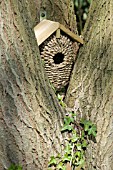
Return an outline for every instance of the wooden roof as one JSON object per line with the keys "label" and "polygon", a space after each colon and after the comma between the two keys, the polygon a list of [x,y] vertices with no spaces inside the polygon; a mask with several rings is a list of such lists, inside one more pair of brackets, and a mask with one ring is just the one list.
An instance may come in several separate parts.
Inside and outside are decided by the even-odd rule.
{"label": "wooden roof", "polygon": [[83,39],[81,38],[77,35],[72,32],[64,26],[58,22],[56,22],[44,19],[44,20],[41,21],[38,25],[34,27],[34,30],[38,45],[40,45],[51,35],[56,31],[59,29],[61,30],[69,36],[74,40],[82,44],[83,44]]}

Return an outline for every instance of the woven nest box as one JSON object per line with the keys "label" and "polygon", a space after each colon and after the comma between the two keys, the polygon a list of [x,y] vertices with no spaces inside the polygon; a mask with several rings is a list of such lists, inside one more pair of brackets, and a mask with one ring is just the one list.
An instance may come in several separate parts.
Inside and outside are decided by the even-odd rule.
{"label": "woven nest box", "polygon": [[47,73],[48,77],[50,81],[57,90],[59,90],[63,88],[68,84],[73,64],[75,60],[76,54],[78,49],[78,45],[77,42],[83,44],[83,40],[77,35],[73,33],[62,25],[60,23],[51,21],[49,20],[42,20],[34,29],[34,30],[38,45],[39,45],[41,57],[44,61],[45,65],[45,69]]}

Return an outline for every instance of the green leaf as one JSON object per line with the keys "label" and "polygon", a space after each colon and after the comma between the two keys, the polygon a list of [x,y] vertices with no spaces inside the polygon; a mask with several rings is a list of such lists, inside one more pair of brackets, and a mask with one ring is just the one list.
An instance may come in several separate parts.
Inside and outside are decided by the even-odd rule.
{"label": "green leaf", "polygon": [[63,166],[62,170],[66,170],[66,166]]}
{"label": "green leaf", "polygon": [[62,97],[59,93],[57,96],[57,97],[61,106],[64,107],[66,107],[66,105],[63,101]]}
{"label": "green leaf", "polygon": [[8,169],[9,170],[14,170],[15,168],[16,167],[12,164]]}
{"label": "green leaf", "polygon": [[77,133],[73,134],[72,139],[71,137],[71,142],[74,143],[77,141],[78,141],[79,137],[75,134]]}
{"label": "green leaf", "polygon": [[80,143],[78,143],[76,144],[77,150],[81,151],[82,149],[82,144]]}
{"label": "green leaf", "polygon": [[80,158],[81,157],[81,153],[82,152],[78,151],[73,155],[76,157]]}
{"label": "green leaf", "polygon": [[69,114],[73,117],[75,117],[77,115],[73,112],[69,112]]}
{"label": "green leaf", "polygon": [[61,95],[58,94],[57,97],[60,102],[62,99]]}
{"label": "green leaf", "polygon": [[66,105],[62,100],[59,102],[62,107],[66,107]]}
{"label": "green leaf", "polygon": [[70,154],[71,154],[72,147],[71,144],[67,144],[65,149],[65,153]]}
{"label": "green leaf", "polygon": [[84,130],[88,132],[88,135],[94,135],[92,136],[96,137],[97,131],[96,125],[94,125],[91,121],[87,120],[81,120],[81,124],[85,125],[84,126]]}
{"label": "green leaf", "polygon": [[22,167],[20,166],[18,166],[18,170],[22,170]]}
{"label": "green leaf", "polygon": [[70,163],[71,157],[71,156],[66,153],[65,155],[64,153],[64,157],[62,159],[63,162],[65,162],[69,161]]}
{"label": "green leaf", "polygon": [[66,166],[65,167],[64,165],[63,170],[66,170]]}
{"label": "green leaf", "polygon": [[60,159],[61,158],[61,154],[60,153],[55,157],[58,158]]}
{"label": "green leaf", "polygon": [[64,170],[64,165],[61,161],[57,166],[56,168],[59,170]]}
{"label": "green leaf", "polygon": [[91,121],[82,119],[80,123],[83,125],[84,125],[84,129],[85,131],[89,131],[89,130],[93,125]]}
{"label": "green leaf", "polygon": [[77,164],[76,162],[75,164],[79,166],[80,165],[82,165],[83,166],[85,161],[84,160],[82,157],[79,162],[78,160]]}
{"label": "green leaf", "polygon": [[22,170],[22,166],[13,164],[11,164],[11,166],[7,169],[10,170]]}
{"label": "green leaf", "polygon": [[88,131],[89,129],[92,125],[93,124],[89,121],[88,120],[86,124],[84,124],[85,128],[85,131]]}
{"label": "green leaf", "polygon": [[64,118],[64,122],[67,126],[68,125],[72,123],[74,123],[74,118],[67,116]]}
{"label": "green leaf", "polygon": [[87,141],[84,139],[82,143],[82,147],[85,148],[87,147]]}
{"label": "green leaf", "polygon": [[69,131],[73,130],[73,127],[69,124],[74,123],[74,119],[72,117],[66,116],[64,119],[64,125],[61,130],[62,132],[65,131]]}
{"label": "green leaf", "polygon": [[52,155],[48,164],[48,166],[56,165],[57,163],[56,158],[53,156]]}
{"label": "green leaf", "polygon": [[88,135],[94,135],[92,136],[96,137],[97,131],[96,125],[92,125],[92,126],[88,131]]}
{"label": "green leaf", "polygon": [[84,130],[83,129],[81,133],[81,138],[83,138],[84,140],[85,134]]}
{"label": "green leaf", "polygon": [[66,131],[70,131],[74,128],[70,125],[64,125],[62,129],[61,128],[61,132]]}
{"label": "green leaf", "polygon": [[81,118],[80,123],[84,125],[85,123],[86,125],[87,121],[86,119],[82,119]]}

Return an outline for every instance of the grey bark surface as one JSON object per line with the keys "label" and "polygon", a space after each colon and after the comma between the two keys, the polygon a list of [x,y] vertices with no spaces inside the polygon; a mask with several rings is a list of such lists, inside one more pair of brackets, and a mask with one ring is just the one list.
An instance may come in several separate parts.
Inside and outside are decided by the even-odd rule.
{"label": "grey bark surface", "polygon": [[62,24],[75,33],[77,33],[77,29],[76,18],[74,11],[74,5],[73,0],[56,0],[54,3],[53,0],[43,0],[43,2],[42,0],[40,4],[39,7],[40,5],[40,10],[45,10],[47,14],[47,19],[52,20],[58,22]]}
{"label": "grey bark surface", "polygon": [[73,70],[73,74],[71,78],[70,85],[67,94],[66,100],[65,100],[69,107],[73,107],[76,112],[80,115],[92,120],[92,122],[97,123],[97,132],[96,143],[92,142],[91,141],[88,149],[86,153],[87,161],[86,160],[87,166],[87,170],[113,170],[113,37],[113,1],[111,0],[105,1],[107,0],[93,0],[89,13],[89,17],[85,26],[83,37],[84,35],[84,44],[81,48],[78,56]]}
{"label": "grey bark surface", "polygon": [[[41,2],[39,1],[22,0],[22,1],[15,0],[7,1],[5,0],[0,2],[0,9],[1,23],[0,34],[1,32],[0,41],[1,48],[0,69],[0,170],[7,169],[11,163],[21,164],[24,170],[31,170],[29,169],[38,170],[47,169],[48,160],[50,156],[62,151],[61,150],[60,144],[63,143],[63,138],[60,132],[60,128],[62,123],[62,119],[64,116],[64,112],[57,101],[55,97],[56,97],[50,86],[49,82],[42,65],[36,41],[34,36],[33,29],[39,19],[39,15],[37,17],[37,10],[38,14],[41,8]],[[55,1],[55,3],[52,1],[47,1],[46,8],[50,9],[50,4],[56,8],[57,5],[62,15],[64,13],[66,4],[70,2],[68,1]],[[67,18],[63,17],[62,21],[63,23],[64,18],[67,25],[71,22],[75,23],[75,19],[73,22],[73,16],[71,21],[70,21],[72,13]],[[60,17],[60,14],[58,13],[53,14],[53,16],[58,14]],[[58,2],[62,6],[58,6]],[[68,10],[66,14],[67,16],[69,11]],[[52,14],[50,15],[51,19]],[[53,11],[54,7],[51,11]]]}

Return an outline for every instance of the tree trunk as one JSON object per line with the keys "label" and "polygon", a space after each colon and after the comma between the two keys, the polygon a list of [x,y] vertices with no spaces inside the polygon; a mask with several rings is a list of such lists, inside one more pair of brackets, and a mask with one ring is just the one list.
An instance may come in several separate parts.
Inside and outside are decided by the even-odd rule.
{"label": "tree trunk", "polygon": [[[12,0],[8,1],[5,0],[0,2],[1,8],[1,26],[0,30],[1,34],[0,41],[2,52],[1,50],[0,71],[0,170],[7,169],[11,163],[22,164],[23,170],[27,170],[31,169],[36,170],[42,170],[47,169],[48,160],[50,156],[62,151],[60,144],[63,143],[63,138],[60,132],[60,129],[64,115],[64,112],[57,101],[56,97],[50,85],[42,65],[36,41],[34,36],[33,29],[39,19],[39,13],[42,6],[40,1],[21,0],[21,1],[16,0]],[[61,23],[64,23],[70,27],[76,28],[75,20],[73,16],[73,12],[72,7],[69,7],[66,14],[64,14],[66,9],[67,4],[70,5],[70,1],[68,0],[64,2],[63,0],[53,2],[53,1],[48,0],[46,6],[47,11],[48,15],[48,19],[52,19],[59,20],[59,18],[62,18]]]}
{"label": "tree trunk", "polygon": [[40,10],[45,10],[47,14],[47,19],[53,20],[54,21],[59,22],[64,25],[72,31],[76,33],[77,32],[76,19],[74,9],[74,5],[73,0],[56,0],[54,3],[53,0],[43,0],[42,2],[41,0],[40,6]]}
{"label": "tree trunk", "polygon": [[83,116],[86,116],[87,119],[91,119],[93,122],[97,124],[97,132],[96,143],[92,142],[91,141],[88,149],[86,153],[87,161],[87,170],[113,170],[113,37],[113,6],[113,1],[111,0],[105,1],[107,0],[93,0],[89,13],[89,15],[84,31],[84,46],[80,49],[75,66],[74,67],[73,74],[71,79],[69,88],[67,93],[66,102],[69,107],[74,107],[74,110]]}

